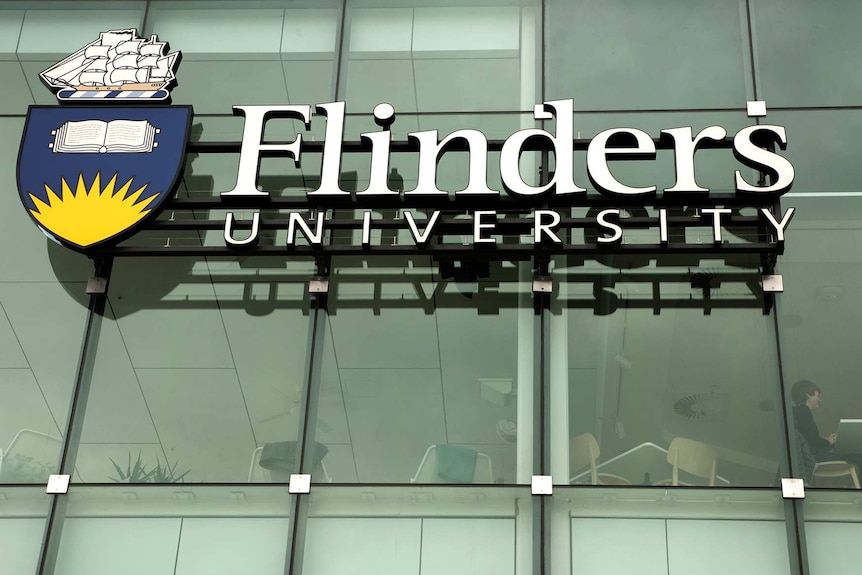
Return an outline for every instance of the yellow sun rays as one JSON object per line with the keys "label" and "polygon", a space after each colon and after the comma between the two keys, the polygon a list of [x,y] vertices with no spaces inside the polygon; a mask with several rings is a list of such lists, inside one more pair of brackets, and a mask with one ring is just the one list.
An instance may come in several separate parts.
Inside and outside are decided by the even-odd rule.
{"label": "yellow sun rays", "polygon": [[149,184],[145,184],[130,193],[133,177],[117,188],[117,173],[102,189],[101,184],[101,174],[97,173],[89,188],[85,183],[83,175],[79,174],[74,194],[65,178],[61,178],[60,195],[46,184],[47,203],[32,194],[28,194],[36,207],[29,212],[49,232],[81,247],[87,247],[112,237],[130,228],[149,213],[148,205],[159,195],[156,194],[141,200],[141,196]]}

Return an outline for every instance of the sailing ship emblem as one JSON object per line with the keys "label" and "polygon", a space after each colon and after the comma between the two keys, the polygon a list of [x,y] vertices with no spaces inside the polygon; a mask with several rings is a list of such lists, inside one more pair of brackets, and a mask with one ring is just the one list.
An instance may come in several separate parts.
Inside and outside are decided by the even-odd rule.
{"label": "sailing ship emblem", "polygon": [[[180,52],[169,53],[167,43],[138,37],[134,29],[103,32],[98,39],[40,74],[41,78],[57,95],[63,106],[29,106],[16,168],[19,194],[27,213],[46,235],[70,248],[87,253],[115,244],[133,233],[143,222],[156,216],[162,206],[174,193],[182,172],[193,113],[191,106],[165,106],[171,88],[175,85]],[[125,102],[138,104],[122,106]]]}
{"label": "sailing ship emblem", "polygon": [[168,43],[159,41],[155,34],[148,39],[138,37],[135,29],[104,31],[99,38],[61,61],[40,73],[41,80],[53,91],[61,102],[74,101],[98,101],[129,100],[164,101],[169,99],[171,90],[176,84],[176,71],[181,59],[181,52],[170,52]]}

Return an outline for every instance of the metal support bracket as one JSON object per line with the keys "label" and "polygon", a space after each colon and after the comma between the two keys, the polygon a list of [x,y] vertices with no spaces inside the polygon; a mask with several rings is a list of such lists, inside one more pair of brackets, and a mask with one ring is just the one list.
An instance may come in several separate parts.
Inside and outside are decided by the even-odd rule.
{"label": "metal support bracket", "polygon": [[805,497],[804,481],[800,478],[781,478],[782,495],[784,499],[804,499]]}
{"label": "metal support bracket", "polygon": [[48,481],[46,487],[46,494],[67,494],[70,481],[70,475],[64,474],[53,474],[48,476]]}
{"label": "metal support bracket", "polygon": [[533,475],[531,481],[531,495],[552,495],[553,491],[553,480],[551,475]]}
{"label": "metal support bracket", "polygon": [[330,278],[326,277],[317,276],[310,279],[308,285],[308,290],[310,294],[324,294],[328,293],[329,289],[329,279]]}
{"label": "metal support bracket", "polygon": [[86,295],[102,294],[106,294],[108,279],[105,277],[97,276],[93,276],[88,279],[86,289]]}
{"label": "metal support bracket", "polygon": [[764,293],[781,293],[784,291],[783,282],[783,277],[780,275],[762,275],[762,284]]}
{"label": "metal support bracket", "polygon": [[310,493],[311,479],[311,474],[291,474],[290,476],[288,490],[289,494],[306,494]]}
{"label": "metal support bracket", "polygon": [[552,278],[545,276],[534,276],[532,284],[532,291],[534,294],[543,293],[552,293],[553,289],[553,282]]}
{"label": "metal support bracket", "polygon": [[774,306],[775,302],[775,293],[783,293],[783,277],[780,275],[764,274],[761,279],[763,292],[763,311],[764,315],[768,315]]}

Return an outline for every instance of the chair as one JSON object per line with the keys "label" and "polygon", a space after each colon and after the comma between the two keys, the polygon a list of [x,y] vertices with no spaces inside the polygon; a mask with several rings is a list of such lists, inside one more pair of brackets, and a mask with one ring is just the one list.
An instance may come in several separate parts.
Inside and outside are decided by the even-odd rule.
{"label": "chair", "polygon": [[[413,478],[409,479],[411,483],[446,483],[446,481],[438,477],[436,473],[437,459],[437,445],[431,445],[427,449]],[[476,460],[473,474],[471,484],[489,484],[493,483],[493,472],[491,458],[487,455],[482,453],[476,452]]]}
{"label": "chair", "polygon": [[[264,468],[259,465],[261,454],[264,448],[261,446],[256,448],[253,452],[249,471],[248,480],[249,483],[271,482],[285,482],[289,481],[289,473],[285,472],[277,472],[286,476],[282,477],[274,477],[269,469]],[[329,474],[322,459],[312,472],[312,479],[323,475],[325,483],[333,483],[332,477]]]}
{"label": "chair", "polygon": [[584,433],[570,439],[569,452],[569,469],[573,472],[589,466],[592,485],[631,485],[630,481],[622,477],[616,475],[605,473],[598,473],[596,463],[600,455],[600,450],[596,438],[590,433]]}
{"label": "chair", "polygon": [[679,481],[679,470],[708,480],[708,486],[714,486],[716,478],[717,453],[714,448],[704,443],[689,439],[677,437],[672,440],[668,449],[667,460],[673,467],[671,479],[657,482],[652,485],[670,485],[674,486],[690,484]]}
{"label": "chair", "polygon": [[824,486],[837,487],[835,479],[849,478],[852,485],[855,489],[860,489],[860,483],[855,465],[849,463],[845,461],[827,461],[820,462],[815,465],[812,477],[812,487],[826,487]]}

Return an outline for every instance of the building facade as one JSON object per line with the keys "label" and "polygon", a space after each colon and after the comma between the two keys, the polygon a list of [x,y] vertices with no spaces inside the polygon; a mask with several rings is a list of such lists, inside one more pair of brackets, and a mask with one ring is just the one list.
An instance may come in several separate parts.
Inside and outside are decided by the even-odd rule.
{"label": "building facade", "polygon": [[[862,390],[855,379],[862,310],[862,204],[853,134],[862,121],[862,77],[858,70],[860,4],[843,0],[275,0],[251,1],[131,0],[0,2],[0,181],[4,182],[0,290],[0,569],[1,575],[437,573],[582,574],[655,573],[852,574],[862,565],[862,497],[855,461],[862,463]],[[39,74],[108,31],[132,29],[183,53],[170,105],[194,107],[179,185],[158,215],[118,245],[77,253],[39,231],[18,198],[20,150],[29,106],[59,106]],[[792,164],[790,191],[762,192],[782,179],[781,169],[748,161],[737,136],[751,126],[778,126],[787,136],[753,144]],[[254,157],[249,189],[267,197],[238,203],[223,195],[240,187],[249,150],[292,142],[302,135],[302,161],[281,152]],[[310,106],[307,126],[294,110],[246,134],[253,112],[235,106]],[[78,198],[107,189],[86,177],[55,182],[45,169],[44,185]],[[685,126],[713,143],[690,153],[692,182],[683,190]],[[535,231],[544,216],[558,225],[559,243]],[[426,151],[457,130],[475,130],[438,152]],[[51,475],[69,475],[68,490],[45,493]],[[628,131],[600,150],[601,135],[618,127]],[[345,103],[342,135],[333,130],[339,102]],[[410,191],[439,188],[443,200]]]}

